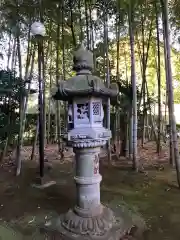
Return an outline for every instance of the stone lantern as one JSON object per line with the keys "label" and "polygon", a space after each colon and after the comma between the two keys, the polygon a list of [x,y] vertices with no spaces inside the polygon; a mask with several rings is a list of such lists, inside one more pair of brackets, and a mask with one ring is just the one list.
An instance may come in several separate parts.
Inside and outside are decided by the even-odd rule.
{"label": "stone lantern", "polygon": [[116,84],[111,85],[108,89],[99,77],[92,75],[93,65],[93,54],[82,46],[74,53],[74,69],[77,73],[75,76],[66,81],[59,83],[59,87],[53,91],[53,98],[56,100],[61,100],[68,101],[68,128],[67,139],[68,145],[72,147],[75,154],[75,175],[74,179],[76,184],[76,191],[77,195],[76,206],[65,214],[61,215],[56,229],[61,233],[62,239],[77,239],[88,240],[92,239],[113,240],[119,240],[131,228],[132,224],[126,224],[121,217],[117,220],[112,210],[101,204],[100,199],[100,183],[102,179],[101,175],[99,173],[99,155],[101,146],[105,145],[108,139],[111,138],[111,131],[103,127],[103,117],[104,119],[103,102],[108,98],[117,97],[118,91]]}

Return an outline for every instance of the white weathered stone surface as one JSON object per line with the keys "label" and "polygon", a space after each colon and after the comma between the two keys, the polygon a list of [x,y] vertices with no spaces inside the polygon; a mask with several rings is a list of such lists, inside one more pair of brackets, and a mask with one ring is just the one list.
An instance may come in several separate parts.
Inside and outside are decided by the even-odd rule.
{"label": "white weathered stone surface", "polygon": [[44,37],[46,33],[45,26],[42,24],[44,23],[38,22],[34,22],[31,26],[31,32],[33,36],[37,36],[38,35],[43,37],[43,35]]}

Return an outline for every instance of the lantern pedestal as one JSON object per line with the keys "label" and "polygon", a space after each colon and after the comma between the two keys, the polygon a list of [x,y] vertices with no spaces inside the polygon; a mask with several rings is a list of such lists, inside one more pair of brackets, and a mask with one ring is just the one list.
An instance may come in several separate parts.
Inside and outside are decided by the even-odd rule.
{"label": "lantern pedestal", "polygon": [[51,226],[49,222],[43,229],[43,230],[49,238],[47,239],[73,240],[127,240],[133,238],[128,238],[129,234],[133,228],[132,222],[129,216],[126,215],[120,207],[116,208],[114,211],[102,205],[102,214],[92,217],[83,217],[76,214],[73,210],[69,210],[67,214],[62,215],[57,219],[52,220]]}

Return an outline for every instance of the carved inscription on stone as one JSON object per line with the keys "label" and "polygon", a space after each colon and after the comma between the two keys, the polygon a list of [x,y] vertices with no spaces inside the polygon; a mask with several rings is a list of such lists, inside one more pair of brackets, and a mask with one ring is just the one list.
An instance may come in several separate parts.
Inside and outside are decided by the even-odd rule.
{"label": "carved inscription on stone", "polygon": [[98,155],[95,155],[94,164],[94,173],[95,175],[99,173],[99,159]]}

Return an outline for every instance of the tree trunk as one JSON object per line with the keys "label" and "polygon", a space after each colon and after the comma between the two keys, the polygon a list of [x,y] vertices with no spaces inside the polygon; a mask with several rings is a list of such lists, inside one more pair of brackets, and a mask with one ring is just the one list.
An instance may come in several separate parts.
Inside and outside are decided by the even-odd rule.
{"label": "tree trunk", "polygon": [[[51,57],[50,64],[50,68],[49,72],[50,78],[49,95],[49,103],[48,112],[48,116],[47,131],[47,143],[50,144],[50,139],[51,133],[50,135],[51,129],[51,96],[52,80],[52,59]],[[52,43],[51,45],[51,50],[52,48]]]}
{"label": "tree trunk", "polygon": [[160,2],[162,2],[164,18],[164,27],[166,47],[167,67],[168,76],[167,87],[168,91],[169,107],[170,124],[172,131],[172,137],[174,152],[174,158],[176,167],[177,177],[177,181],[180,188],[180,161],[178,147],[177,135],[176,128],[176,123],[174,113],[174,97],[172,79],[171,59],[170,36],[169,26],[168,7],[168,0],[163,0]]}
{"label": "tree trunk", "polygon": [[[21,46],[20,41],[19,35],[17,37],[17,49],[19,65],[19,76],[21,80],[20,83],[21,84],[20,89],[20,98],[19,111],[20,125],[19,129],[18,140],[16,156],[16,176],[20,175],[21,169],[21,151],[23,143],[23,130],[24,112],[24,103],[23,88],[22,71],[21,51],[20,46]],[[18,34],[19,34],[19,30],[18,29]]]}
{"label": "tree trunk", "polygon": [[[168,106],[168,112],[169,110],[169,104],[168,89],[168,84],[169,86],[168,82],[169,74],[168,66],[169,68],[167,57],[166,36],[167,35],[165,27],[165,18],[164,13],[162,14],[163,20],[163,32],[164,48],[164,52],[165,66],[166,82],[166,102]],[[169,120],[169,133],[170,137],[169,142],[170,157],[169,161],[170,159],[170,164],[174,165],[174,150],[172,136],[172,130],[170,122],[171,122],[171,118],[170,114],[168,114]],[[162,0],[161,3],[162,3],[162,7],[164,6],[164,2],[163,1],[165,0]],[[166,113],[165,111],[165,117],[166,115],[167,111]],[[171,73],[171,70],[170,71]]]}
{"label": "tree trunk", "polygon": [[[108,47],[108,16],[106,12],[104,19],[104,38],[105,44],[104,42],[105,46],[105,56],[106,64],[105,62],[106,70],[106,85],[109,89],[110,83],[110,73],[109,64]],[[110,98],[108,98],[107,103],[106,122],[107,124],[107,129],[110,129]],[[108,162],[110,165],[111,161],[111,149],[110,138],[107,143],[108,158]]]}
{"label": "tree trunk", "polygon": [[[59,60],[60,62],[59,54],[60,38],[60,23],[58,20],[57,29],[57,34],[56,51],[56,85],[58,88],[58,83],[60,79],[59,68]],[[61,152],[61,148],[60,131],[60,102],[58,101],[56,101],[56,111],[57,126],[56,124],[57,128],[57,137],[58,147],[58,151]],[[60,8],[58,8],[57,17],[58,15],[59,13],[60,15]]]}
{"label": "tree trunk", "polygon": [[86,0],[85,1],[84,5],[85,3],[85,17],[86,29],[86,33],[87,47],[88,51],[90,48],[90,44],[89,29],[89,24],[88,9],[88,5],[86,4],[88,4]]}
{"label": "tree trunk", "polygon": [[[120,81],[119,77],[119,73],[120,57],[120,12],[118,12],[116,20],[117,29],[116,30],[116,35],[117,47],[116,45],[117,51],[117,59],[116,76],[116,81],[118,82]],[[116,108],[118,112],[117,115],[117,127],[116,132],[117,136],[116,149],[118,150],[118,154],[119,154],[120,146],[120,108],[118,107]],[[118,9],[120,9],[119,2],[119,0],[117,5]],[[125,63],[126,65],[126,62]]]}
{"label": "tree trunk", "polygon": [[37,118],[36,130],[34,138],[32,150],[31,156],[30,160],[31,159],[32,162],[34,159],[36,147],[38,138],[39,126],[39,121]]}
{"label": "tree trunk", "polygon": [[129,14],[128,18],[129,22],[129,29],[130,43],[131,61],[131,74],[132,92],[132,96],[133,94],[132,101],[132,106],[133,124],[133,137],[132,135],[133,144],[132,149],[133,147],[133,169],[136,171],[138,171],[138,167],[137,150],[137,99],[136,86],[136,82],[135,63],[135,52],[134,48],[135,44],[134,40],[133,21],[133,10],[130,4],[129,9]]}
{"label": "tree trunk", "polygon": [[131,112],[129,114],[129,135],[128,133],[129,139],[129,159],[132,159],[133,157],[133,119],[132,110],[132,106],[131,108]]}
{"label": "tree trunk", "polygon": [[157,153],[160,154],[161,150],[161,122],[162,118],[161,109],[161,69],[160,65],[161,67],[160,56],[160,43],[159,28],[159,24],[158,17],[157,6],[155,2],[156,14],[156,23],[157,39],[157,59],[158,57],[157,62],[157,72],[158,88],[158,134],[157,149]]}
{"label": "tree trunk", "polygon": [[45,144],[44,139],[45,141],[44,134],[45,129],[44,110],[44,91],[43,72],[43,56],[43,39],[40,37],[38,40],[38,77],[39,89],[38,98],[39,116],[39,155],[39,159],[40,177],[43,178],[44,176],[44,146]]}

